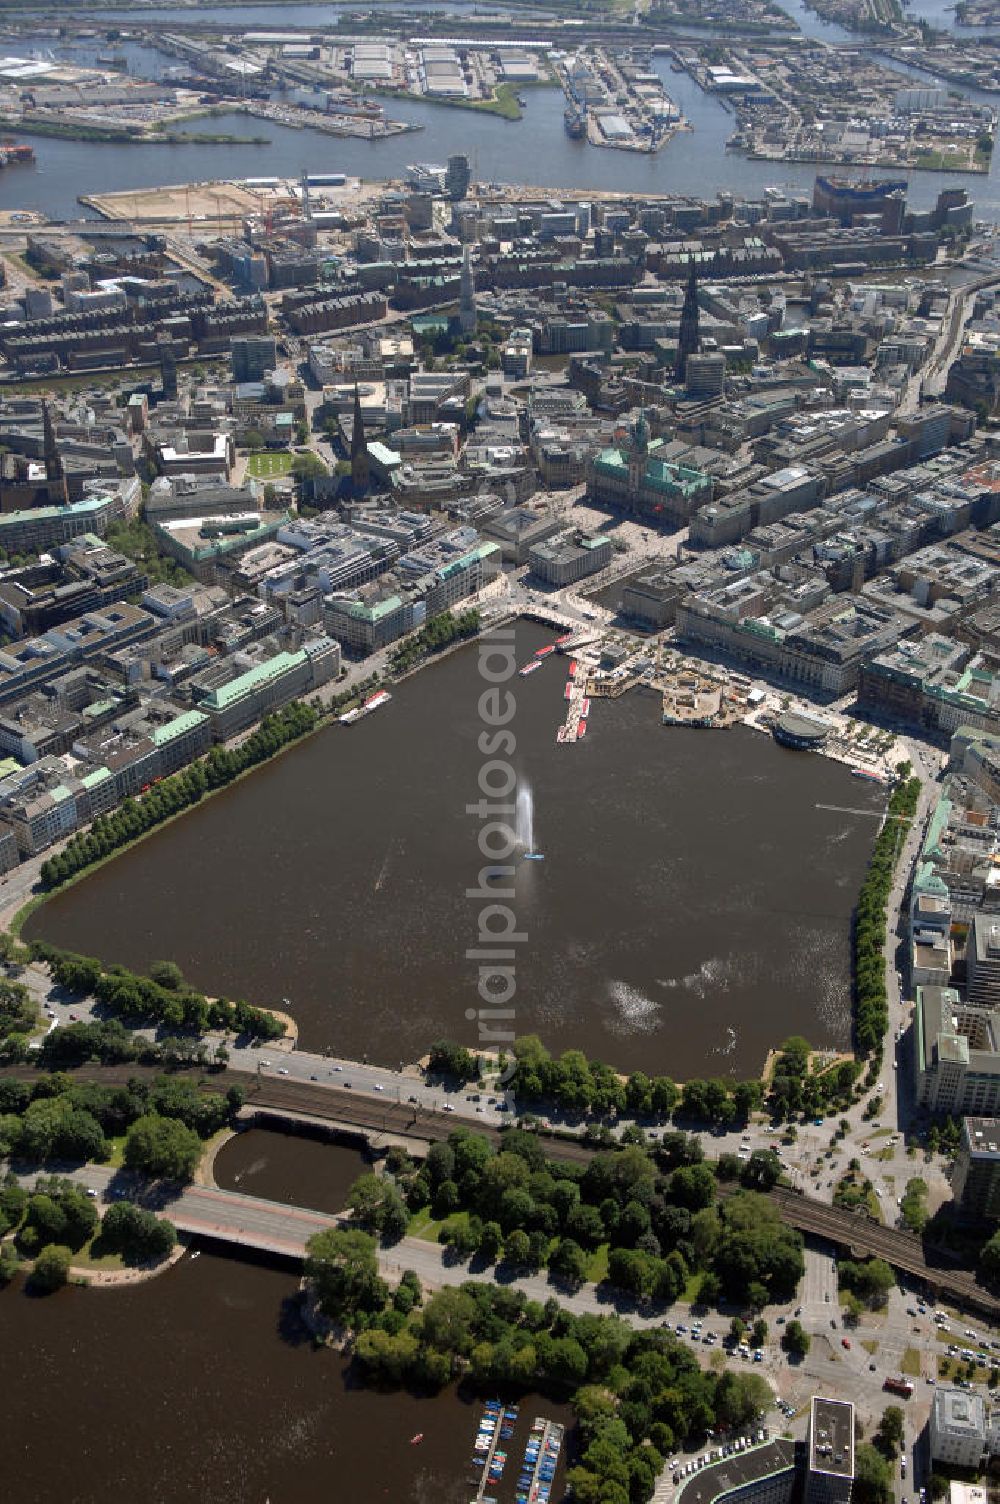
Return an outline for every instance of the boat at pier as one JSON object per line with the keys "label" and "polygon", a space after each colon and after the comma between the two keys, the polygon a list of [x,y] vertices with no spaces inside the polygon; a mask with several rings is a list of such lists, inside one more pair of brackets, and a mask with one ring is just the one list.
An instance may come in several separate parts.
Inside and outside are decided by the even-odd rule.
{"label": "boat at pier", "polygon": [[581,718],[578,723],[577,732],[577,740],[581,739],[586,735],[587,727],[587,719]]}
{"label": "boat at pier", "polygon": [[587,134],[587,126],[586,115],[578,109],[572,106],[568,106],[564,113],[564,124],[567,135],[574,140],[584,139]]}
{"label": "boat at pier", "polygon": [[535,657],[536,659],[541,660],[554,653],[556,649],[554,644],[551,644],[536,650]]}
{"label": "boat at pier", "polygon": [[518,670],[520,676],[527,676],[542,666],[542,660],[538,659],[532,659]]}
{"label": "boat at pier", "polygon": [[342,725],[351,725],[383,706],[391,700],[391,695],[388,691],[382,690],[371,695],[360,705],[340,715],[339,720]]}

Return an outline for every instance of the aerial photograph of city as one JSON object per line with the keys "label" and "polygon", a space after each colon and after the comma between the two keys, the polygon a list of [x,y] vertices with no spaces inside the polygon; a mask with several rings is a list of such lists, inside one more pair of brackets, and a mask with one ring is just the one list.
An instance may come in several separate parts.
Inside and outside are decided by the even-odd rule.
{"label": "aerial photograph of city", "polygon": [[1000,164],[1000,0],[184,0],[0,0],[0,1391],[8,1421],[0,1504],[1000,1504]]}

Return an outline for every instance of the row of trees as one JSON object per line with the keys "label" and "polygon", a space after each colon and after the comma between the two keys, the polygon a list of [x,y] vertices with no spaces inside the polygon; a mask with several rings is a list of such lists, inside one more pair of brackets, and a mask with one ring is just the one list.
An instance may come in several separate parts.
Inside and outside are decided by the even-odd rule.
{"label": "row of trees", "polygon": [[180,772],[161,779],[137,799],[127,798],[117,809],[97,818],[88,831],[75,834],[64,849],[42,864],[39,878],[46,889],[55,888],[185,809],[199,802],[205,794],[221,788],[254,766],[269,759],[289,743],[313,730],[317,722],[317,711],[302,702],[295,702],[265,719],[253,733],[234,750],[215,745],[208,754]]}
{"label": "row of trees", "polygon": [[[694,1078],[679,1086],[668,1076],[650,1076],[639,1070],[624,1079],[605,1063],[588,1059],[580,1050],[571,1049],[554,1059],[536,1035],[524,1035],[513,1046],[515,1065],[511,1086],[516,1096],[524,1102],[555,1107],[575,1117],[586,1113],[601,1117],[625,1115],[641,1120],[665,1122],[673,1118],[720,1127],[743,1123],[764,1104],[764,1089],[758,1080],[736,1081]],[[772,1068],[767,1105],[774,1116],[783,1121],[797,1115],[812,1117],[849,1104],[861,1066],[855,1060],[843,1060],[815,1073],[810,1067],[811,1047],[805,1039],[794,1035],[783,1043]],[[429,1072],[462,1081],[473,1080],[480,1074],[480,1063],[470,1050],[444,1039],[432,1046]],[[501,1056],[501,1069],[508,1062]]]}
{"label": "row of trees", "polygon": [[0,1062],[21,1059],[26,1051],[28,1038],[38,1018],[38,1010],[27,989],[23,984],[0,979]]}
{"label": "row of trees", "polygon": [[188,986],[173,963],[153,963],[150,976],[139,975],[121,966],[104,967],[99,959],[61,950],[42,941],[31,941],[32,958],[46,962],[57,985],[78,996],[96,998],[107,1010],[133,1027],[153,1022],[169,1031],[202,1034],[210,1030],[226,1031],[266,1040],[283,1036],[285,1026],[273,1015],[242,1000],[208,999],[201,992]]}
{"label": "row of trees", "polygon": [[855,1035],[858,1051],[868,1055],[881,1047],[888,1024],[888,1011],[885,974],[886,907],[891,891],[896,865],[918,802],[920,787],[919,779],[911,777],[897,786],[891,796],[886,820],[876,840],[857,905],[854,932]]}
{"label": "row of trees", "polygon": [[451,644],[474,636],[479,631],[481,623],[480,612],[475,608],[470,608],[455,614],[448,610],[431,618],[421,630],[407,638],[393,654],[391,660],[391,668],[393,673],[402,673],[413,667],[425,657],[438,653]]}
{"label": "row of trees", "polygon": [[524,1035],[512,1046],[516,1064],[511,1088],[523,1101],[553,1104],[569,1114],[593,1113],[601,1116],[626,1115],[663,1122],[675,1117],[716,1125],[745,1121],[764,1101],[759,1081],[730,1082],[719,1079],[708,1080],[692,1079],[681,1088],[668,1076],[652,1077],[639,1071],[624,1079],[605,1063],[588,1059],[580,1050],[567,1050],[557,1059],[552,1057],[536,1035]]}
{"label": "row of trees", "polygon": [[374,1383],[409,1383],[438,1387],[461,1375],[485,1386],[539,1387],[572,1400],[580,1430],[580,1454],[566,1481],[579,1504],[622,1504],[648,1497],[671,1450],[702,1438],[710,1427],[733,1428],[754,1422],[772,1402],[766,1384],[756,1375],[702,1371],[694,1355],[665,1330],[634,1332],[615,1316],[571,1315],[554,1300],[535,1302],[516,1289],[475,1282],[444,1288],[422,1302],[417,1277],[407,1272],[393,1294],[380,1278],[373,1240],[357,1230],[331,1229],[310,1239],[305,1272],[319,1305],[328,1316],[354,1333],[354,1350],[361,1374]]}

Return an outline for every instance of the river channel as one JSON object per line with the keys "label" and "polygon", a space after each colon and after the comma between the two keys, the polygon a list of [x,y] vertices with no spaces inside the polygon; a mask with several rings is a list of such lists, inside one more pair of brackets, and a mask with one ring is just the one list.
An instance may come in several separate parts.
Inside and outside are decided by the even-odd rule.
{"label": "river channel", "polygon": [[[296,1275],[203,1252],[149,1283],[115,1291],[65,1290],[52,1299],[29,1299],[19,1282],[0,1294],[0,1372],[5,1414],[4,1504],[136,1504],[392,1504],[467,1504],[469,1465],[481,1406],[449,1390],[433,1399],[359,1389],[341,1357],[313,1347],[296,1314]],[[499,1500],[512,1504],[517,1472],[532,1418],[539,1413],[569,1423],[572,1415],[547,1399],[524,1397]]]}
{"label": "river channel", "polygon": [[[719,98],[703,92],[686,73],[673,72],[666,57],[656,57],[653,66],[693,129],[678,133],[662,151],[652,155],[597,148],[568,138],[563,126],[564,97],[557,87],[528,89],[521,122],[417,100],[388,100],[387,115],[420,128],[418,132],[376,141],[332,137],[308,128],[297,130],[236,112],[192,123],[191,130],[267,138],[269,145],[105,145],[32,137],[38,165],[0,172],[0,210],[35,210],[57,219],[79,216],[78,195],[226,178],[338,171],[371,180],[402,177],[411,162],[443,162],[459,147],[470,155],[476,180],[533,185],[554,190],[689,194],[709,198],[722,189],[751,197],[772,186],[809,197],[818,168],[814,164],[754,161],[725,149],[736,122]],[[909,181],[908,196],[914,208],[932,205],[942,188],[964,186],[974,198],[978,217],[1000,220],[1000,154],[988,175],[927,172],[892,173]],[[807,32],[838,42],[851,34],[818,19],[800,0],[786,0],[786,6]],[[135,73],[152,77],[162,71],[151,48],[132,45],[130,63]],[[55,52],[78,65],[96,56],[89,47]],[[257,10],[240,14],[258,24],[267,25],[266,15]],[[39,48],[49,49],[52,38],[37,38]]]}
{"label": "river channel", "polygon": [[[659,697],[638,690],[616,702],[595,700],[585,742],[561,747],[554,738],[564,712],[565,660],[553,656],[530,678],[515,677],[516,773],[533,788],[536,847],[546,859],[516,867],[516,1031],[539,1033],[552,1048],[575,1046],[618,1065],[686,1076],[760,1071],[768,1047],[797,1031],[821,1047],[849,1043],[849,922],[877,823],[881,792],[829,760],[782,750],[760,732],[672,730],[661,726]],[[304,1046],[393,1065],[414,1059],[442,1034],[475,1044],[478,964],[465,954],[477,946],[485,899],[466,896],[479,885],[479,816],[466,810],[479,799],[478,649],[470,646],[408,680],[385,708],[355,726],[328,728],[53,899],[30,918],[26,933],[138,968],[171,957],[200,988],[269,1005],[288,997]],[[516,634],[519,663],[550,638],[527,624]]]}

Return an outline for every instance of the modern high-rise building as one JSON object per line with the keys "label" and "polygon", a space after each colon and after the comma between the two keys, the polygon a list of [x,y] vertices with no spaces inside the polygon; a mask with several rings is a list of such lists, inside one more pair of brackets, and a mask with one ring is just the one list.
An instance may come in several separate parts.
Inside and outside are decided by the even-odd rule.
{"label": "modern high-rise building", "polygon": [[276,341],[272,335],[247,335],[232,337],[230,344],[233,380],[239,382],[260,381],[266,372],[274,371],[277,362]]}
{"label": "modern high-rise building", "polygon": [[709,398],[723,395],[726,367],[726,356],[720,352],[711,353],[691,353],[686,359],[685,378],[686,388],[688,396]]}
{"label": "modern high-rise building", "polygon": [[459,320],[462,332],[466,334],[475,334],[477,326],[477,312],[475,298],[475,285],[469,246],[464,248],[461,275],[460,304]]}
{"label": "modern high-rise building", "polygon": [[968,1116],[962,1120],[962,1136],[951,1180],[954,1199],[960,1203],[964,1213],[974,1218],[992,1221],[1000,1221],[1000,1119]]}
{"label": "modern high-rise building", "polygon": [[979,1468],[988,1449],[988,1421],[985,1403],[981,1396],[971,1391],[949,1388],[935,1389],[929,1423],[930,1454],[932,1461],[940,1461],[952,1466],[974,1469]]}
{"label": "modern high-rise building", "polygon": [[175,400],[177,396],[177,370],[173,342],[169,335],[159,337],[158,344],[161,375],[162,396],[167,400]]}
{"label": "modern high-rise building", "polygon": [[678,381],[684,381],[686,374],[687,361],[689,356],[699,352],[699,309],[697,291],[697,277],[694,257],[689,257],[688,277],[680,323],[675,376]]}
{"label": "modern high-rise building", "polygon": [[807,1441],[808,1455],[803,1504],[850,1504],[854,1478],[854,1408],[850,1402],[814,1396],[811,1403],[810,1420]]}
{"label": "modern high-rise building", "polygon": [[444,181],[445,189],[449,198],[454,201],[462,200],[467,197],[471,179],[471,170],[469,158],[464,154],[449,155]]}

